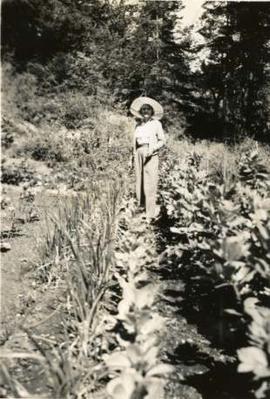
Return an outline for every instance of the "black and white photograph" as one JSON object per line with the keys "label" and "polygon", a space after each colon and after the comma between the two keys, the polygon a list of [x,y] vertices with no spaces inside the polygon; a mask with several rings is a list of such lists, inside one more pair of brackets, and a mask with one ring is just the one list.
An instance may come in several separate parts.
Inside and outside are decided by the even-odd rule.
{"label": "black and white photograph", "polygon": [[202,0],[1,0],[1,206],[0,399],[270,399],[270,1]]}

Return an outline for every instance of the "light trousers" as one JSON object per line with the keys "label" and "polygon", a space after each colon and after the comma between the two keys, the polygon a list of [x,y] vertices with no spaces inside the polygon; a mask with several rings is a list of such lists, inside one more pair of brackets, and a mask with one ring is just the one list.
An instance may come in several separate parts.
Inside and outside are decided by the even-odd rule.
{"label": "light trousers", "polygon": [[159,163],[158,154],[153,155],[150,157],[146,157],[148,146],[143,146],[136,149],[135,158],[135,165],[136,187],[136,195],[139,205],[140,206],[144,206],[146,210],[146,217],[152,218],[156,216],[156,201],[158,181],[158,165]]}

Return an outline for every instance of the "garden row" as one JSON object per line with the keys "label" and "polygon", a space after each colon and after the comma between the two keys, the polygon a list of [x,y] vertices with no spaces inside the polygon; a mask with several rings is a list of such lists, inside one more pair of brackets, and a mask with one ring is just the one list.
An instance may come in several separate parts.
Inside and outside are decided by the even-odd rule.
{"label": "garden row", "polygon": [[270,391],[270,275],[270,172],[260,158],[257,148],[240,154],[233,178],[227,179],[220,175],[210,173],[203,165],[203,156],[195,152],[180,158],[178,154],[169,153],[162,165],[160,186],[163,215],[160,222],[162,247],[166,264],[174,266],[175,276],[186,283],[185,295],[190,305],[188,316],[195,318],[199,326],[215,345],[223,349],[227,353],[238,355],[238,372],[252,373],[254,380],[254,393],[257,398],[266,398]]}
{"label": "garden row", "polygon": [[[2,370],[13,394],[17,397],[32,397],[81,398],[89,397],[98,398],[162,398],[167,373],[172,372],[172,366],[163,363],[160,359],[161,344],[166,321],[153,308],[157,293],[157,288],[153,283],[146,267],[154,264],[157,260],[154,244],[154,240],[142,219],[136,215],[136,206],[123,182],[119,181],[117,186],[115,182],[92,186],[89,192],[62,201],[58,209],[49,218],[43,264],[36,269],[35,275],[44,292],[44,287],[61,291],[60,316],[58,321],[61,333],[55,334],[56,341],[43,337],[36,328],[27,329],[27,321],[21,327],[31,343],[32,350],[27,353],[4,352],[1,356],[5,357],[7,362],[2,365]],[[28,365],[37,364],[47,377],[47,387],[43,387],[41,395],[30,391],[12,376],[12,361],[15,358],[23,359]]]}

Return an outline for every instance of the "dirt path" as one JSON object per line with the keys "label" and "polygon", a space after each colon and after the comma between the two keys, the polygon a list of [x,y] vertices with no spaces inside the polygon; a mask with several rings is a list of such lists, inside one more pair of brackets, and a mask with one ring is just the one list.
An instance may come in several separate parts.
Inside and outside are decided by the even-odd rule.
{"label": "dirt path", "polygon": [[30,292],[33,291],[35,284],[28,274],[38,260],[38,251],[36,247],[36,238],[40,233],[40,226],[38,222],[36,222],[23,226],[20,232],[20,236],[8,240],[11,246],[10,251],[2,254],[1,265],[1,307],[2,315],[1,320],[4,324],[8,324],[10,319],[14,321],[15,318],[20,317],[22,311],[25,306],[29,306],[31,301]]}
{"label": "dirt path", "polygon": [[[37,290],[37,284],[34,278],[34,274],[38,266],[40,266],[40,252],[44,234],[44,222],[45,214],[54,204],[56,200],[50,195],[45,196],[43,191],[37,194],[33,207],[37,212],[39,220],[23,223],[24,212],[19,209],[19,197],[22,190],[17,187],[7,187],[8,194],[17,217],[20,216],[20,221],[16,223],[16,232],[3,240],[9,243],[12,248],[8,251],[1,253],[1,322],[8,325],[11,320],[13,325],[16,319],[20,319],[34,304],[39,301]],[[11,224],[11,218],[7,210],[2,217],[2,233],[8,234],[8,230]]]}
{"label": "dirt path", "polygon": [[[44,222],[46,213],[54,206],[57,199],[47,193],[41,192],[36,195],[34,206],[39,216],[39,220],[23,223],[16,223],[16,232],[14,236],[7,234],[11,224],[10,217],[7,211],[3,212],[1,229],[5,236],[4,241],[10,243],[10,250],[1,253],[1,352],[6,353],[22,351],[31,352],[35,350],[26,333],[22,331],[22,326],[36,333],[42,337],[53,338],[61,332],[59,321],[59,313],[61,302],[61,293],[59,287],[49,286],[38,281],[36,274],[37,268],[41,266],[40,252],[44,235]],[[47,381],[39,365],[27,360],[8,359],[6,364],[12,373],[12,377],[19,381],[31,392],[38,394],[44,391]],[[19,197],[22,190],[17,187],[8,187],[7,191],[17,218],[19,206]],[[0,381],[0,397],[5,397],[8,391],[6,381]],[[8,394],[19,398],[16,388]],[[20,209],[19,214],[21,219],[25,216]]]}
{"label": "dirt path", "polygon": [[180,352],[183,345],[190,343],[202,347],[209,344],[204,337],[199,334],[195,326],[190,325],[178,311],[178,306],[181,301],[183,293],[183,285],[181,281],[174,278],[173,273],[168,275],[168,265],[163,264],[163,259],[158,250],[157,234],[158,230],[156,226],[145,223],[142,213],[138,213],[129,220],[129,224],[126,231],[126,239],[124,234],[122,241],[130,241],[135,242],[143,238],[143,247],[146,246],[149,250],[151,254],[151,259],[149,259],[149,264],[144,264],[148,275],[148,280],[157,287],[157,296],[153,311],[158,313],[164,318],[166,326],[165,330],[162,334],[162,349],[160,355],[163,362],[174,366],[174,372],[168,378],[165,396],[166,399],[202,399],[202,397],[196,389],[186,382],[186,378],[191,375],[201,374],[208,371],[207,367],[195,359],[193,363],[189,364],[181,360]]}

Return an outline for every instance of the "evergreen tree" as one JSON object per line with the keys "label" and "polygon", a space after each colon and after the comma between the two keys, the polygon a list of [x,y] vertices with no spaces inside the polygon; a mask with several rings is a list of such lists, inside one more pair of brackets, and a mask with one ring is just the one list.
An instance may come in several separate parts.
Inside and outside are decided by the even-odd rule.
{"label": "evergreen tree", "polygon": [[182,7],[181,1],[153,2],[149,1],[128,8],[129,22],[126,27],[126,34],[129,39],[127,44],[122,53],[122,58],[124,65],[124,75],[118,74],[119,78],[117,88],[119,97],[130,102],[135,97],[139,95],[146,95],[151,96],[162,102],[170,113],[170,118],[174,117],[179,119],[183,118],[183,112],[187,112],[187,108],[190,106],[188,98],[190,89],[190,72],[188,64],[188,59],[185,52],[189,45],[189,35],[185,32],[180,32],[180,37],[176,41],[175,34],[176,27],[179,25],[179,12]]}
{"label": "evergreen tree", "polygon": [[269,4],[261,2],[252,3],[246,2],[237,3],[233,2],[208,2],[205,6],[205,12],[203,18],[204,25],[201,32],[205,38],[207,46],[210,52],[208,63],[204,65],[202,69],[204,86],[205,91],[209,93],[209,98],[214,119],[220,122],[217,126],[222,130],[222,135],[232,138],[232,136],[238,139],[244,135],[252,135],[258,137],[267,136],[267,105],[265,95],[265,87],[267,83],[267,65],[269,65],[270,17],[270,8]]}
{"label": "evergreen tree", "polygon": [[[113,40],[110,28],[112,24],[112,9],[110,1],[102,0],[49,0],[45,2],[38,0],[5,0],[2,4],[2,59],[10,59],[9,53],[13,53],[13,62],[17,70],[28,70],[32,73],[37,74],[40,80],[39,91],[46,89],[51,90],[53,86],[59,86],[63,89],[73,88],[91,94],[95,94],[98,87],[104,86],[107,82],[103,81],[106,63],[110,60],[110,47],[104,48],[104,43],[109,43]],[[120,24],[115,25],[120,29]]]}

